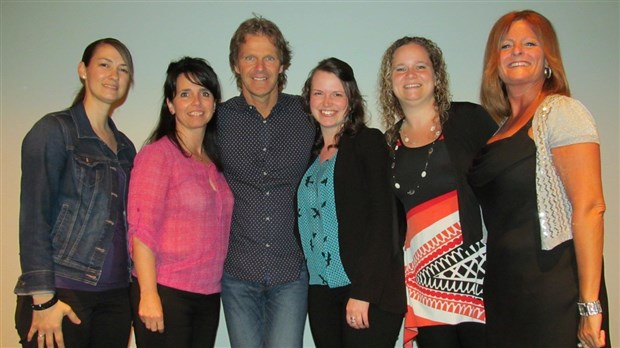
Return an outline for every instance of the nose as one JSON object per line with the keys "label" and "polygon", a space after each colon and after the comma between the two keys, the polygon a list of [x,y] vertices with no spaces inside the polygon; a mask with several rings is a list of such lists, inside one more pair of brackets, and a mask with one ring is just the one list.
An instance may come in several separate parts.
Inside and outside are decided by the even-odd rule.
{"label": "nose", "polygon": [[119,79],[119,73],[118,69],[111,69],[111,74],[110,74],[112,79],[117,80]]}
{"label": "nose", "polygon": [[200,98],[201,98],[200,94],[197,94],[192,98],[191,103],[193,105],[199,105],[200,103]]}
{"label": "nose", "polygon": [[522,52],[522,48],[523,48],[521,44],[519,43],[515,43],[512,50],[512,55],[520,55]]}
{"label": "nose", "polygon": [[264,70],[265,66],[265,64],[262,59],[257,59],[256,62],[256,70],[260,71]]}

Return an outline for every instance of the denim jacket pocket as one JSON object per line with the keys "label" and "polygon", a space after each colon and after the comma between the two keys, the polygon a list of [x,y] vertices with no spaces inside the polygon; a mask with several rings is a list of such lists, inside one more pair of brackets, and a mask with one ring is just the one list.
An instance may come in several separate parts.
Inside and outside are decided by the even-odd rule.
{"label": "denim jacket pocket", "polygon": [[87,188],[93,188],[97,185],[99,185],[104,178],[107,166],[107,161],[95,157],[79,154],[74,154],[74,162],[75,177],[81,186],[85,186]]}

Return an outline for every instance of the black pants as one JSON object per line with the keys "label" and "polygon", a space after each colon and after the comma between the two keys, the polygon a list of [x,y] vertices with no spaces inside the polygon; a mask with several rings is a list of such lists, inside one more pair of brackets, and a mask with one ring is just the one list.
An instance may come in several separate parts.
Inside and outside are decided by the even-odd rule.
{"label": "black pants", "polygon": [[139,316],[138,311],[140,296],[139,284],[135,278],[131,286],[131,299],[134,319],[133,323],[137,347],[146,348],[182,347],[191,348],[214,347],[219,322],[220,308],[220,293],[207,295],[188,292],[164,286],[157,284],[158,293],[161,300],[164,316],[164,333],[153,332],[146,328]]}
{"label": "black pants", "polygon": [[403,315],[385,311],[371,303],[368,314],[370,327],[366,329],[353,329],[346,323],[346,306],[349,299],[350,286],[330,289],[326,286],[311,285],[309,289],[308,302],[309,322],[313,338],[317,348],[328,347],[367,347],[371,348],[394,347],[402,324]]}
{"label": "black pants", "polygon": [[[59,300],[69,305],[80,319],[82,324],[73,324],[66,316],[63,320],[62,327],[65,346],[69,348],[89,348],[93,347],[124,348],[128,347],[131,325],[131,310],[127,288],[99,292],[81,291],[60,288],[55,290]],[[28,343],[27,337],[32,321],[32,296],[18,296],[15,317],[16,326],[22,347],[37,347],[37,332]]]}
{"label": "black pants", "polygon": [[416,342],[419,348],[483,348],[487,346],[486,339],[485,325],[481,323],[466,322],[455,325],[444,325],[420,327],[416,338]]}

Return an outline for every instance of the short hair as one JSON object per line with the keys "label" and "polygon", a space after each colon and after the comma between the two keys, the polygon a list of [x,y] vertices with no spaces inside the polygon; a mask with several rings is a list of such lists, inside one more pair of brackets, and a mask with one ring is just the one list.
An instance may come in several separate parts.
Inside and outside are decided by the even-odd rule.
{"label": "short hair", "polygon": [[512,111],[507,96],[506,88],[499,76],[500,52],[503,39],[513,23],[520,20],[527,22],[531,27],[541,44],[547,64],[552,70],[552,76],[544,81],[543,90],[546,94],[558,94],[570,96],[570,91],[561,57],[559,44],[556,33],[550,21],[542,15],[532,10],[512,11],[499,18],[493,26],[489,34],[484,55],[482,80],[480,94],[481,103],[496,121],[500,120],[511,115]]}
{"label": "short hair", "polygon": [[[107,44],[115,48],[119,54],[120,54],[128,68],[130,87],[134,82],[134,67],[132,57],[130,52],[126,45],[117,39],[113,38],[103,38],[90,43],[84,50],[81,60],[84,65],[88,67],[97,48],[102,45]],[[82,102],[85,96],[85,88],[84,84],[76,95],[71,105],[72,107]]]}
{"label": "short hair", "polygon": [[449,77],[441,49],[432,41],[423,37],[413,37],[405,36],[392,43],[386,50],[382,58],[379,74],[379,99],[383,122],[386,129],[386,137],[389,144],[392,144],[396,139],[398,130],[394,129],[394,125],[399,121],[405,117],[403,110],[393,91],[392,79],[392,62],[394,54],[398,48],[410,44],[415,44],[424,48],[429,56],[434,72],[434,97],[435,107],[439,115],[441,124],[445,123],[448,117],[448,111],[450,107],[451,97],[449,86]]}
{"label": "short hair", "polygon": [[242,86],[241,77],[236,73],[235,68],[238,62],[240,46],[245,43],[247,35],[262,35],[268,37],[278,51],[279,59],[283,68],[278,77],[278,86],[279,92],[282,92],[287,82],[286,70],[290,67],[292,54],[290,46],[275,23],[260,16],[256,15],[255,16],[242,22],[233,35],[230,41],[229,52],[229,61],[230,67],[235,77],[238,89],[241,90]]}
{"label": "short hair", "polygon": [[[303,106],[305,111],[309,114],[311,113],[310,106],[310,101],[312,86],[312,80],[317,70],[334,74],[341,82],[348,100],[348,104],[349,108],[343,126],[335,137],[335,142],[334,146],[338,146],[339,140],[342,134],[354,135],[361,129],[365,127],[366,109],[365,102],[356,82],[352,67],[347,63],[337,58],[332,57],[320,61],[316,67],[312,69],[305,82],[302,90]],[[317,130],[315,142],[313,149],[314,154],[318,155],[324,144],[324,140],[320,131]],[[317,128],[319,127],[318,122],[313,119]]]}
{"label": "short hair", "polygon": [[[213,96],[215,105],[221,103],[221,90],[219,81],[215,72],[205,59],[200,58],[184,57],[179,60],[171,62],[168,67],[166,73],[166,78],[163,88],[163,98],[158,123],[155,129],[147,140],[147,143],[152,143],[165,136],[170,139],[184,156],[190,157],[192,155],[183,149],[176,127],[176,120],[174,115],[170,111],[167,104],[167,100],[172,101],[176,95],[177,78],[183,74],[188,80],[209,90]],[[221,170],[221,162],[219,154],[217,150],[214,115],[209,123],[203,141],[203,146],[210,160]]]}

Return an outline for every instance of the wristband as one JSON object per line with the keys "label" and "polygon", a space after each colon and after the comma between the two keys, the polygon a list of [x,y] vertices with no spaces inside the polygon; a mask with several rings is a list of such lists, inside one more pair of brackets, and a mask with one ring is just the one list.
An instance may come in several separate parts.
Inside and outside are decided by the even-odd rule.
{"label": "wristband", "polygon": [[54,294],[54,295],[49,301],[39,304],[33,304],[31,305],[31,309],[35,311],[41,311],[49,308],[56,304],[58,302],[58,298],[56,294]]}
{"label": "wristband", "polygon": [[598,300],[591,302],[578,302],[577,304],[580,316],[591,316],[603,313],[602,307],[600,302],[601,301]]}

